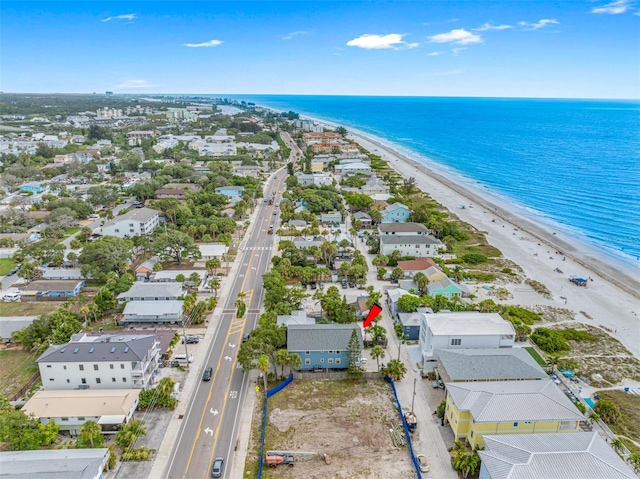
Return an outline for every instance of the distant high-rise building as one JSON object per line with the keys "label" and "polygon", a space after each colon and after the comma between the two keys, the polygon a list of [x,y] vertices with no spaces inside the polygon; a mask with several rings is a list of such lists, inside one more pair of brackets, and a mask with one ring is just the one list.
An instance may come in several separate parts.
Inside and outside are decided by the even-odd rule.
{"label": "distant high-rise building", "polygon": [[113,95],[113,92],[109,91],[106,91],[105,95],[106,94],[108,96]]}

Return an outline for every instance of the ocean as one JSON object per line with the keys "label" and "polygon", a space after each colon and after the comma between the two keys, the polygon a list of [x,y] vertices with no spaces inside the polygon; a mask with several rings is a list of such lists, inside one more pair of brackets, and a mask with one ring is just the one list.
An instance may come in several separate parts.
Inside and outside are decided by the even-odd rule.
{"label": "ocean", "polygon": [[232,98],[283,111],[292,110],[302,115],[320,119],[375,136],[413,159],[424,163],[440,172],[461,175],[465,180],[525,209],[531,216],[631,265],[640,266],[640,102],[621,100],[587,100],[333,96],[227,95]]}

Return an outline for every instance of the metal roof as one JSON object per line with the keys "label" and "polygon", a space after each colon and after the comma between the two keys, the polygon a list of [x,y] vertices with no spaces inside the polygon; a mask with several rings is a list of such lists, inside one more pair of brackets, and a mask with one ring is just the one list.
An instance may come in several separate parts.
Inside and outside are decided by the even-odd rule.
{"label": "metal roof", "polygon": [[65,449],[43,450],[15,451],[0,452],[0,460],[3,479],[93,479],[100,476],[103,468],[109,457],[109,449],[105,448],[95,449]]}
{"label": "metal roof", "polygon": [[519,380],[548,379],[547,375],[531,356],[528,351],[522,348],[511,348],[495,349],[474,349],[438,350],[439,360],[452,381],[497,380],[504,380],[508,379]]}
{"label": "metal roof", "polygon": [[163,283],[159,282],[134,282],[130,289],[128,291],[121,293],[116,297],[119,299],[124,299],[138,297],[178,297],[184,294],[182,283],[170,282]]}
{"label": "metal roof", "polygon": [[103,227],[108,225],[113,224],[121,220],[134,220],[142,222],[146,222],[154,216],[158,214],[158,211],[149,208],[143,207],[145,208],[135,208],[122,215],[117,216],[113,219],[105,224]]}
{"label": "metal roof", "polygon": [[32,414],[37,418],[78,417],[99,417],[107,415],[128,415],[134,406],[142,389],[86,389],[84,390],[47,390],[37,391],[25,405],[22,410],[28,415]]}
{"label": "metal roof", "polygon": [[478,452],[491,479],[582,479],[589,478],[628,479],[637,477],[633,472],[609,445],[595,432],[527,434],[483,436],[486,444],[485,449]]}
{"label": "metal roof", "polygon": [[183,310],[183,301],[177,300],[170,300],[166,301],[128,301],[123,311],[123,315],[153,316],[180,315]]}
{"label": "metal roof", "polygon": [[456,383],[446,383],[447,390],[458,410],[469,411],[476,423],[514,422],[525,421],[556,421],[560,420],[575,421],[585,420],[583,416],[552,380],[528,380],[526,381],[508,381]]}
{"label": "metal roof", "polygon": [[497,313],[465,312],[451,312],[449,313],[439,313],[426,315],[423,317],[433,335],[484,335],[507,334],[515,335],[515,330],[511,322],[505,320]]}
{"label": "metal roof", "polygon": [[[52,345],[35,361],[39,363],[92,362],[115,361],[141,361],[156,342],[154,335],[142,335],[134,337],[129,336],[105,335],[94,337],[82,336],[62,345]],[[149,303],[144,302],[147,306]]]}
{"label": "metal roof", "polygon": [[395,244],[440,244],[440,241],[434,237],[429,235],[419,235],[402,235],[398,236],[380,235],[380,243],[397,245]]}
{"label": "metal roof", "polygon": [[429,231],[423,224],[411,222],[405,223],[380,223],[378,226],[380,232],[417,232],[428,233]]}
{"label": "metal roof", "polygon": [[287,327],[287,347],[288,351],[314,351],[347,350],[352,333],[355,328],[361,348],[363,348],[362,332],[360,326],[354,322],[349,324],[318,324],[308,325],[292,324]]}

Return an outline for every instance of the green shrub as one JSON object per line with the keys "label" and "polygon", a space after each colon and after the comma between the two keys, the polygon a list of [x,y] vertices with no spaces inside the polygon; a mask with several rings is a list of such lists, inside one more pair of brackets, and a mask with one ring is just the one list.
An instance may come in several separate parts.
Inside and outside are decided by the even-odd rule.
{"label": "green shrub", "polygon": [[488,261],[487,257],[481,254],[477,253],[470,253],[463,255],[462,258],[465,263],[473,265],[483,263]]}
{"label": "green shrub", "polygon": [[147,460],[150,453],[150,449],[146,446],[142,446],[144,447],[134,449],[128,448],[123,452],[122,457],[122,461],[140,461]]}

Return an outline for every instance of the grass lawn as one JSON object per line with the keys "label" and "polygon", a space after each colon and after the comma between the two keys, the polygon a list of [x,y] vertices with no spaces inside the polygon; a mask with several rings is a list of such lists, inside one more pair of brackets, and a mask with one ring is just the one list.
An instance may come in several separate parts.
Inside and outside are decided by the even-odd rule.
{"label": "grass lawn", "polygon": [[68,228],[64,230],[66,235],[72,235],[76,233],[82,229],[79,227],[71,227],[73,228]]}
{"label": "grass lawn", "polygon": [[0,261],[0,276],[5,276],[16,264],[16,263],[13,259],[9,258],[1,258]]}
{"label": "grass lawn", "polygon": [[543,367],[547,365],[547,363],[538,353],[533,347],[525,347],[525,348],[538,364]]}
{"label": "grass lawn", "polygon": [[36,355],[30,353],[21,349],[12,349],[0,350],[0,392],[9,397],[20,390],[38,370],[37,364],[35,363]]}
{"label": "grass lawn", "polygon": [[0,303],[0,307],[2,311],[2,316],[35,316],[52,312],[60,306],[62,302],[19,302],[4,302]]}

